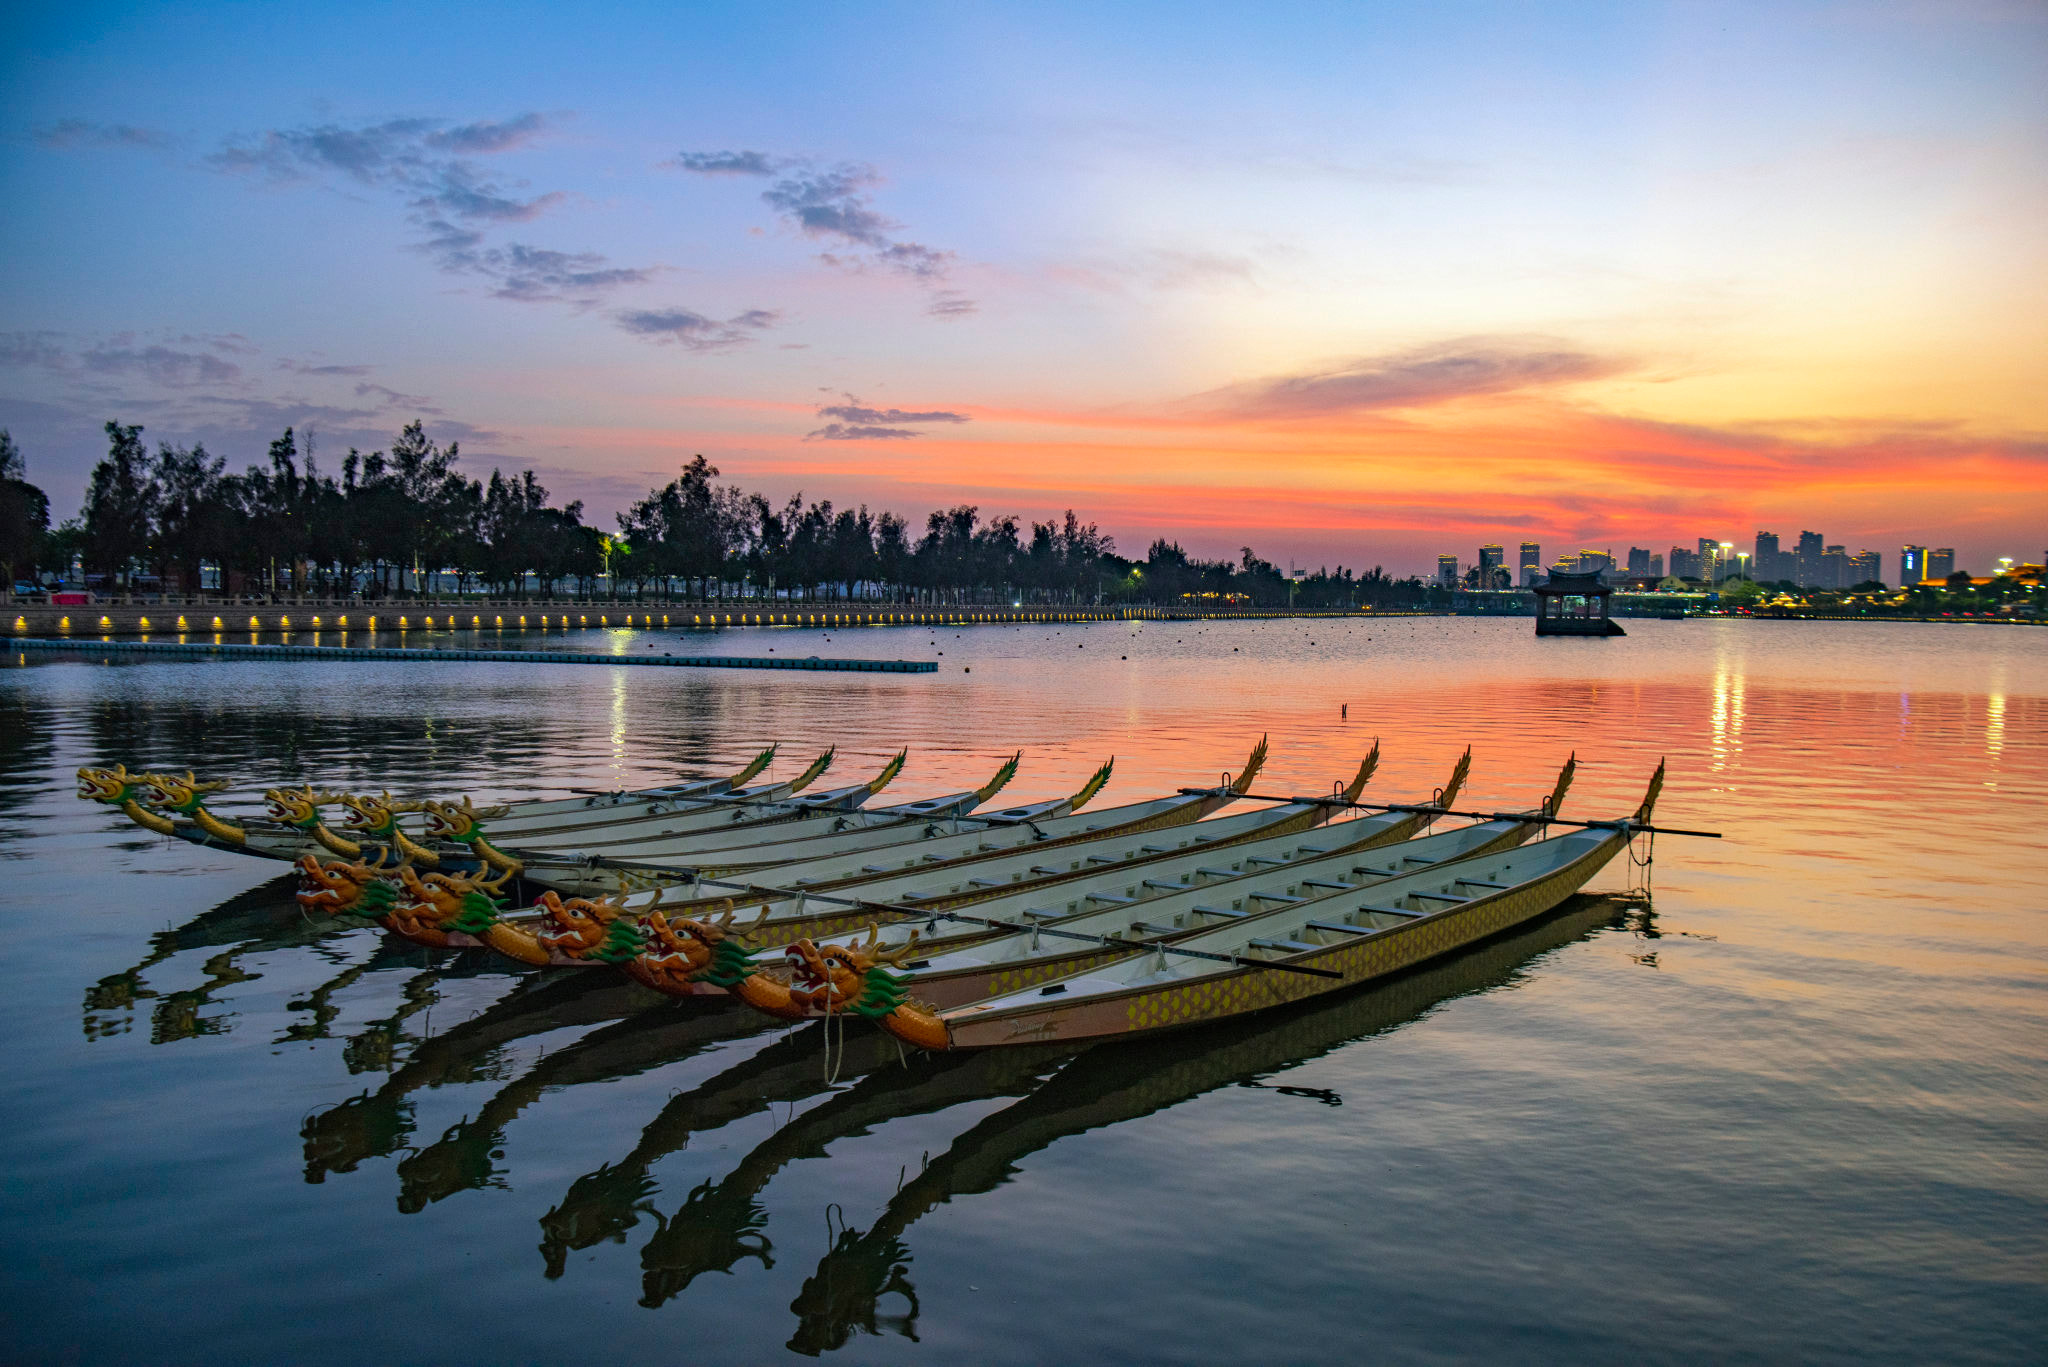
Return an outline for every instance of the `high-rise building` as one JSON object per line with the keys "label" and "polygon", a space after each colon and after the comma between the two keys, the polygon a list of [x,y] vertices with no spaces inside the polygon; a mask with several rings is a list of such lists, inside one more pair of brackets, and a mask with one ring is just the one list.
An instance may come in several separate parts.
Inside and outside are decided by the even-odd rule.
{"label": "high-rise building", "polygon": [[1758,531],[1755,536],[1755,547],[1752,565],[1752,575],[1756,580],[1770,582],[1786,577],[1781,571],[1779,537],[1774,533]]}
{"label": "high-rise building", "polygon": [[1478,586],[1482,589],[1492,589],[1498,587],[1499,573],[1504,564],[1504,550],[1499,544],[1488,544],[1480,547],[1478,554]]}
{"label": "high-rise building", "polygon": [[1926,576],[1929,580],[1944,580],[1954,571],[1955,554],[1953,548],[1938,548],[1928,551],[1926,558],[1927,569]]}
{"label": "high-rise building", "polygon": [[1711,582],[1718,580],[1718,563],[1721,543],[1711,538],[1702,537],[1697,540],[1696,549],[1698,568],[1695,577]]}
{"label": "high-rise building", "polygon": [[1907,544],[1902,547],[1900,558],[1900,579],[1902,587],[1910,587],[1922,581],[1926,574],[1927,548],[1919,545]]}
{"label": "high-rise building", "polygon": [[1699,579],[1701,570],[1700,559],[1697,553],[1678,546],[1673,546],[1669,553],[1669,571],[1672,576],[1687,579]]}
{"label": "high-rise building", "polygon": [[1611,552],[1582,549],[1577,557],[1579,573],[1598,572],[1607,572],[1613,569],[1615,562]]}
{"label": "high-rise building", "polygon": [[1580,572],[1580,566],[1577,558],[1572,556],[1562,556],[1551,565],[1551,573],[1556,574],[1574,574]]}
{"label": "high-rise building", "polygon": [[1820,560],[1815,586],[1827,589],[1841,589],[1849,586],[1848,571],[1848,559],[1844,545],[1824,546]]}
{"label": "high-rise building", "polygon": [[1540,544],[1532,541],[1520,542],[1518,583],[1523,587],[1528,587],[1543,576]]}
{"label": "high-rise building", "polygon": [[1802,531],[1799,536],[1795,553],[1794,580],[1800,587],[1813,587],[1822,586],[1820,561],[1825,549],[1823,535],[1817,532]]}
{"label": "high-rise building", "polygon": [[1452,588],[1457,586],[1459,577],[1457,556],[1448,554],[1443,554],[1438,556],[1437,569],[1437,583],[1439,587]]}
{"label": "high-rise building", "polygon": [[1652,577],[1661,580],[1664,576],[1664,556],[1660,553],[1654,553],[1649,556],[1649,565],[1647,573]]}
{"label": "high-rise building", "polygon": [[1628,553],[1627,567],[1630,576],[1640,576],[1649,574],[1651,553],[1647,548],[1631,547]]}
{"label": "high-rise building", "polygon": [[1883,580],[1880,552],[1866,549],[1851,557],[1849,563],[1849,586],[1872,582],[1882,584]]}

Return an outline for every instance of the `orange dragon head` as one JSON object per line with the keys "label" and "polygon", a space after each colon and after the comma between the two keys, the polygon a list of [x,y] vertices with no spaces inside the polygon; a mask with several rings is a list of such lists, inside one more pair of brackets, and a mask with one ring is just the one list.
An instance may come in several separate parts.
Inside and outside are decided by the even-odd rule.
{"label": "orange dragon head", "polygon": [[[333,915],[348,911],[376,918],[388,913],[397,899],[399,889],[388,877],[389,871],[383,863],[324,861],[312,854],[303,854],[296,860],[301,876],[301,888],[295,898],[306,911]],[[398,871],[401,876],[411,871],[402,867]]]}
{"label": "orange dragon head", "polygon": [[851,1012],[876,1019],[886,1015],[906,999],[901,979],[891,970],[913,955],[917,941],[916,931],[899,947],[882,949],[877,925],[869,925],[867,941],[819,946],[807,938],[790,945],[785,953],[793,973],[790,993],[816,1014]]}

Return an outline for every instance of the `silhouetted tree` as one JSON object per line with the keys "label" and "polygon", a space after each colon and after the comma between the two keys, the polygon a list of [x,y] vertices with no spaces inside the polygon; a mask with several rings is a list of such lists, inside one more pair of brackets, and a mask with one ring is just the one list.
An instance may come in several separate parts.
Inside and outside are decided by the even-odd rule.
{"label": "silhouetted tree", "polygon": [[48,498],[41,489],[27,482],[25,460],[8,430],[0,428],[0,575],[0,601],[11,601],[17,576],[31,576],[36,572],[48,532]]}

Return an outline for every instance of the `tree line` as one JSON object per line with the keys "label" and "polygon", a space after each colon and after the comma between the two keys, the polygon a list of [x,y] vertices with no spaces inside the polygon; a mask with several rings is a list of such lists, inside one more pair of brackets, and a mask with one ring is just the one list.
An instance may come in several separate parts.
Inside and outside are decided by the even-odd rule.
{"label": "tree line", "polygon": [[431,588],[506,597],[598,596],[706,600],[737,596],[883,600],[937,604],[1134,602],[1317,608],[1421,605],[1450,595],[1416,580],[1341,568],[1293,578],[1246,547],[1237,559],[1204,560],[1161,538],[1140,562],[1117,556],[1113,539],[1069,509],[1058,519],[1031,523],[964,504],[928,514],[920,533],[896,514],[793,497],[782,501],[726,483],[702,455],[615,517],[616,533],[586,523],[581,501],[555,506],[532,471],[474,479],[456,468],[460,447],[434,443],[418,421],[407,425],[387,451],[347,451],[337,475],[321,472],[311,445],[289,428],[269,445],[266,461],[236,473],[201,444],[146,446],[141,426],[107,422],[108,454],[94,467],[81,513],[52,527],[46,495],[27,481],[24,458],[7,432],[0,435],[0,587],[83,574],[85,583],[112,592],[225,593],[405,598]]}

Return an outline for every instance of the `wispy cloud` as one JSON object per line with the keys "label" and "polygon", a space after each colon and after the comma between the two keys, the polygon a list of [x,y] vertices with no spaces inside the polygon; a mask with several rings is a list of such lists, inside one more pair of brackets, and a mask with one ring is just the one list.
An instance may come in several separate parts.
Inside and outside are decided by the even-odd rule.
{"label": "wispy cloud", "polygon": [[837,246],[820,253],[820,259],[837,268],[857,270],[876,268],[911,278],[936,290],[928,312],[943,319],[974,313],[976,305],[957,290],[941,289],[957,259],[956,253],[898,236],[905,226],[876,209],[872,192],[885,181],[873,165],[848,162],[823,167],[799,157],[780,157],[757,151],[685,151],[663,165],[699,175],[777,177],[760,198],[802,236]]}
{"label": "wispy cloud", "polygon": [[1296,418],[1371,410],[1423,407],[1468,397],[1566,385],[1608,377],[1633,368],[1630,360],[1585,352],[1555,338],[1475,336],[1387,355],[1361,358],[1320,369],[1233,386],[1195,397],[1192,404],[1222,415],[1249,418]]}
{"label": "wispy cloud", "polygon": [[16,368],[62,369],[69,358],[56,333],[16,331],[11,333],[0,333],[0,367]]}
{"label": "wispy cloud", "polygon": [[102,347],[80,353],[79,360],[87,370],[108,375],[139,375],[165,387],[223,384],[239,378],[241,368],[207,352],[181,352],[159,344],[141,347]]}
{"label": "wispy cloud", "polygon": [[644,283],[654,278],[654,268],[612,267],[605,256],[592,252],[568,253],[516,243],[486,247],[481,234],[456,229],[445,223],[434,223],[434,236],[422,245],[445,271],[477,273],[494,281],[493,296],[525,302],[567,300],[588,306],[598,293],[620,286]]}
{"label": "wispy cloud", "polygon": [[775,174],[785,163],[762,152],[749,151],[682,152],[665,165],[696,174],[769,176]]}
{"label": "wispy cloud", "polygon": [[910,425],[961,424],[971,420],[967,415],[949,410],[911,410],[869,407],[851,394],[846,394],[845,403],[821,406],[816,410],[819,417],[838,419],[806,434],[805,441],[854,441],[911,439],[923,434]]}
{"label": "wispy cloud", "polygon": [[366,364],[309,364],[286,358],[277,363],[277,369],[308,376],[351,377],[368,376],[374,368]]}
{"label": "wispy cloud", "polygon": [[566,302],[589,308],[605,290],[649,282],[658,268],[613,265],[605,255],[590,251],[565,251],[517,242],[492,242],[493,230],[534,221],[567,201],[566,191],[532,192],[525,182],[493,175],[478,160],[528,148],[553,131],[547,117],[530,111],[504,120],[461,123],[412,116],[356,125],[333,123],[271,130],[227,144],[207,160],[215,169],[278,183],[330,181],[393,193],[403,199],[407,219],[424,235],[412,244],[446,274],[482,276],[494,297],[523,302]]}
{"label": "wispy cloud", "polygon": [[626,333],[660,344],[678,346],[688,351],[707,352],[733,349],[753,342],[755,334],[774,325],[779,315],[767,310],[751,309],[725,320],[716,320],[686,308],[669,308],[622,311],[614,315],[615,323]]}
{"label": "wispy cloud", "polygon": [[375,400],[380,408],[406,410],[418,413],[440,415],[445,411],[434,405],[428,396],[406,394],[383,385],[365,382],[354,385],[354,392],[357,398]]}
{"label": "wispy cloud", "polygon": [[162,131],[125,124],[104,124],[76,118],[68,118],[33,129],[34,140],[46,147],[64,149],[87,147],[98,148],[128,148],[151,151],[168,150],[173,144],[172,136]]}
{"label": "wispy cloud", "polygon": [[846,404],[821,407],[818,411],[819,417],[832,417],[855,423],[963,423],[971,421],[966,415],[944,410],[910,411],[895,408],[879,409],[863,406],[854,401]]}

